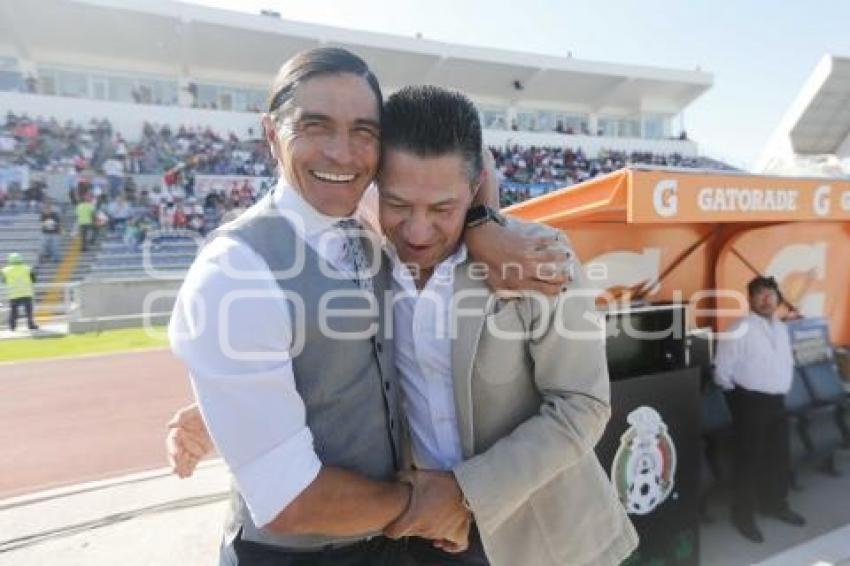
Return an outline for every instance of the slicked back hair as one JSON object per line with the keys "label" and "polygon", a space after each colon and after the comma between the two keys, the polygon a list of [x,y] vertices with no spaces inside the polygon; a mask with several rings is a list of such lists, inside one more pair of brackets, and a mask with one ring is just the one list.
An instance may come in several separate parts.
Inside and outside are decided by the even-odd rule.
{"label": "slicked back hair", "polygon": [[349,73],[364,78],[375,95],[379,116],[381,112],[383,99],[381,90],[377,78],[362,59],[350,51],[340,48],[321,47],[302,51],[290,58],[279,70],[272,84],[268,101],[268,111],[271,115],[277,111],[293,98],[297,87],[301,83],[317,76]]}
{"label": "slicked back hair", "polygon": [[478,111],[470,99],[460,92],[429,85],[405,87],[388,97],[384,107],[381,140],[383,153],[392,150],[406,151],[420,157],[439,157],[456,153],[462,155],[470,185],[475,185],[483,168],[482,151],[482,134]]}

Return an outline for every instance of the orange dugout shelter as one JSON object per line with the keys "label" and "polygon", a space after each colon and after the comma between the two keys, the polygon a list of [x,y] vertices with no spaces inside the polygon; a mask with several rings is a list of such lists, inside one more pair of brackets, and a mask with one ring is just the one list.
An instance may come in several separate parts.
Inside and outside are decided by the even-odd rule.
{"label": "orange dugout shelter", "polygon": [[829,321],[834,344],[850,344],[850,180],[762,176],[737,173],[645,168],[627,168],[508,207],[504,212],[517,218],[545,222],[568,233],[591,285],[598,294],[597,302],[643,300],[651,302],[687,302],[691,305],[692,325],[711,325],[718,331],[746,311],[746,283],[757,274],[775,276],[786,301],[785,311],[792,307],[805,316],[822,316]]}

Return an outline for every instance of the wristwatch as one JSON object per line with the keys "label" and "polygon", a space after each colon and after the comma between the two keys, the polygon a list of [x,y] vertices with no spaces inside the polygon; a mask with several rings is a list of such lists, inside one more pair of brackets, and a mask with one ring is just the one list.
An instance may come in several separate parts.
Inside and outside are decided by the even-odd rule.
{"label": "wristwatch", "polygon": [[479,205],[471,207],[468,211],[467,210],[465,224],[467,228],[470,228],[481,225],[489,221],[493,221],[503,227],[506,223],[506,219],[499,211],[486,205]]}

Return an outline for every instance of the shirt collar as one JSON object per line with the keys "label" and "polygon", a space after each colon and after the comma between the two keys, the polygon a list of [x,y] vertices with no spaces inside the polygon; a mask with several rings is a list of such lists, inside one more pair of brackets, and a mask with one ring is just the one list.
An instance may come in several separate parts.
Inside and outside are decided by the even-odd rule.
{"label": "shirt collar", "polygon": [[756,320],[760,321],[760,323],[771,327],[775,325],[775,323],[779,321],[779,318],[774,314],[771,318],[766,318],[750,310],[750,318]]}
{"label": "shirt collar", "polygon": [[299,236],[308,238],[312,238],[334,228],[339,221],[352,218],[359,221],[365,229],[374,231],[375,227],[374,220],[368,210],[361,203],[352,215],[343,217],[338,217],[326,215],[320,212],[307,202],[297,190],[281,178],[274,189],[273,200],[279,211],[290,220]]}

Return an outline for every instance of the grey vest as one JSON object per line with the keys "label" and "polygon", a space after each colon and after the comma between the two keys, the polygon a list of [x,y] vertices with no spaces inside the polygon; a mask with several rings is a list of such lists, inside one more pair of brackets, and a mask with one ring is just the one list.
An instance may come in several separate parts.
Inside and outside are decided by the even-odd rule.
{"label": "grey vest", "polygon": [[[367,308],[368,292],[361,290],[355,281],[345,278],[334,279],[321,271],[332,272],[343,277],[295,233],[289,221],[280,215],[269,194],[235,220],[217,231],[242,241],[264,259],[287,298],[292,319],[293,351],[293,369],[297,391],[305,403],[307,424],[313,434],[315,450],[323,465],[340,467],[377,480],[392,480],[399,466],[399,394],[395,373],[392,342],[384,337],[385,294],[391,291],[386,259],[380,253],[370,254],[370,242],[364,240],[369,256],[381,258],[381,265],[373,281],[376,298],[371,313],[363,312]],[[231,511],[225,534],[230,542],[242,528],[242,539],[296,549],[309,549],[358,540],[371,533],[349,538],[318,535],[293,536],[276,534],[257,527],[252,520],[244,500],[234,486],[232,490]],[[328,309],[360,312],[359,316],[335,316],[331,312],[320,322],[321,300],[330,293],[338,293],[327,304]],[[352,339],[353,333],[368,334],[371,327],[371,336]],[[344,337],[328,337],[327,329]],[[304,343],[299,353],[298,342]],[[304,266],[297,269],[297,261]]]}

